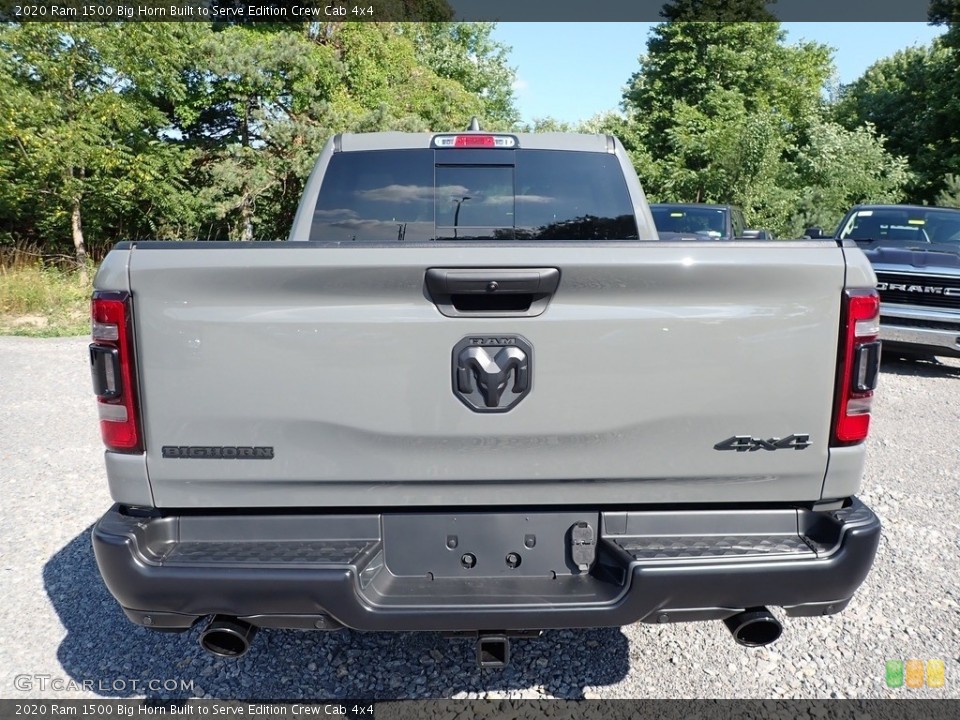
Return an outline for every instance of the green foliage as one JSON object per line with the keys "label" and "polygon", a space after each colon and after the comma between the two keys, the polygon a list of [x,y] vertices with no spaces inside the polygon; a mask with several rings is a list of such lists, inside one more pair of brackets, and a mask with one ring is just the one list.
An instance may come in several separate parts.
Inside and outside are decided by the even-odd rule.
{"label": "green foliage", "polygon": [[869,123],[885,136],[888,149],[892,152],[909,158],[913,178],[907,192],[914,201],[931,202],[941,188],[943,180],[948,174],[960,172],[960,124],[956,121],[960,114],[960,76],[958,72],[958,51],[940,42],[935,42],[929,47],[916,47],[901,51],[874,64],[856,81],[842,90],[841,97],[834,110],[836,119],[850,129]]}
{"label": "green foliage", "polygon": [[[0,28],[0,75],[5,89],[0,98],[0,204],[12,209],[18,225],[28,229],[20,236],[33,241],[49,238],[64,245],[70,242],[71,216],[75,204],[83,208],[83,223],[88,237],[101,238],[140,224],[143,209],[162,204],[169,213],[178,212],[179,181],[187,158],[158,139],[167,121],[146,95],[161,85],[170,87],[165,60],[149,65],[140,64],[137,54],[142,47],[161,46],[173,35],[172,27],[149,29],[144,25],[119,26],[88,23],[68,24],[34,23]],[[21,228],[8,226],[2,229],[14,233]]]}
{"label": "green foliage", "polygon": [[718,21],[725,22],[748,21],[770,22],[776,20],[775,16],[765,8],[768,4],[774,4],[777,0],[674,0],[664,5],[660,13],[663,18],[669,21]]}
{"label": "green foliage", "polygon": [[935,200],[935,204],[942,207],[953,207],[960,208],[960,175],[951,174],[946,177],[943,183],[944,187],[937,196]]}
{"label": "green foliage", "polygon": [[850,207],[859,203],[895,203],[903,200],[903,188],[911,177],[904,157],[891,157],[885,150],[882,141],[869,124],[850,131],[833,122],[821,122],[811,130],[809,142],[798,151],[795,166],[797,176],[793,186],[799,188],[799,197],[791,220],[793,229],[797,231],[806,226],[834,227]]}
{"label": "green foliage", "polygon": [[519,132],[547,133],[550,132],[578,132],[576,124],[564,121],[551,117],[545,117],[543,118],[535,118],[533,123],[525,123],[519,127]]}
{"label": "green foliage", "polygon": [[960,0],[931,0],[928,11],[928,16],[931,23],[938,25],[947,25],[948,29],[943,39],[944,43],[949,47],[960,48]]}
{"label": "green foliage", "polygon": [[[338,131],[447,130],[465,127],[474,114],[488,130],[609,133],[622,140],[651,200],[732,202],[743,206],[750,224],[793,237],[809,225],[830,226],[854,202],[915,200],[957,203],[960,168],[960,79],[955,26],[932,48],[913,48],[879,62],[853,85],[837,89],[829,48],[815,43],[788,45],[762,0],[674,0],[663,7],[665,22],[654,28],[625,91],[622,108],[571,124],[544,117],[519,127],[508,48],[494,40],[492,23],[455,23],[445,0],[396,0],[389,6],[397,19],[420,18],[427,22],[261,24],[153,23],[35,23],[0,28],[0,245],[27,241],[53,254],[70,248],[78,218],[87,241],[96,246],[138,238],[279,239],[286,236],[309,171],[324,141]],[[960,18],[960,0],[933,0],[930,18],[950,24]]]}
{"label": "green foliage", "polygon": [[441,0],[397,0],[396,11],[433,20],[430,24],[379,23],[227,24],[179,23],[97,24],[42,23],[0,27],[0,168],[0,240],[37,243],[54,252],[70,246],[72,217],[81,215],[84,235],[93,243],[137,238],[280,239],[287,235],[305,180],[324,141],[334,133],[347,131],[451,129],[466,126],[473,114],[498,127],[510,127],[517,117],[512,95],[513,70],[506,65],[506,48],[491,39],[492,25],[449,23],[450,7]]}
{"label": "green foliage", "polygon": [[929,19],[933,24],[954,23],[960,23],[960,0],[931,0],[929,7],[928,14]]}
{"label": "green foliage", "polygon": [[453,20],[454,10],[446,0],[379,0],[376,7],[377,17],[386,20],[405,22],[440,22]]}
{"label": "green foliage", "polygon": [[481,103],[480,118],[484,129],[506,130],[511,128],[518,122],[519,114],[514,103],[512,86],[515,79],[515,70],[507,64],[510,48],[491,39],[494,23],[473,23],[409,23],[401,26],[401,32],[413,42],[418,62],[429,68],[439,77],[454,81],[472,94],[480,98]]}
{"label": "green foliage", "polygon": [[777,23],[722,23],[676,22],[660,24],[652,30],[645,55],[640,56],[640,69],[631,78],[624,96],[625,109],[644,125],[650,149],[658,153],[670,150],[665,132],[673,125],[674,105],[698,106],[721,89],[740,95],[746,112],[775,112],[788,131],[799,130],[820,103],[820,91],[831,70],[829,48],[812,43],[793,46],[783,45],[784,34]]}
{"label": "green foliage", "polygon": [[79,273],[59,269],[22,252],[8,255],[0,260],[0,334],[50,337],[89,334],[89,299],[93,288],[88,280],[83,280]]}
{"label": "green foliage", "polygon": [[[882,139],[869,126],[851,131],[823,120],[825,101],[820,93],[834,75],[829,48],[812,42],[787,46],[778,22],[673,22],[656,25],[623,97],[626,119],[618,128],[650,198],[662,201],[733,203],[742,206],[751,225],[773,229],[779,236],[797,236],[807,224],[832,222],[855,201],[897,200],[908,177],[904,161],[885,152]],[[676,12],[702,12],[710,3],[674,3]],[[744,2],[736,12],[745,12],[759,4]]]}

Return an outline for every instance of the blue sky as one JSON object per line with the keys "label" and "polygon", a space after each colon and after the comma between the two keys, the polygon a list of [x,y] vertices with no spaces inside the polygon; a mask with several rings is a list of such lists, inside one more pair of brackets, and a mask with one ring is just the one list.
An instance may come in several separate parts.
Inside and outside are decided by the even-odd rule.
{"label": "blue sky", "polygon": [[[551,116],[559,120],[574,122],[606,110],[618,108],[624,84],[638,67],[637,58],[645,49],[648,32],[654,23],[549,23],[524,23],[506,22],[498,25],[493,35],[496,39],[512,47],[509,64],[517,69],[515,93],[522,120],[528,122],[535,118]],[[789,44],[804,40],[815,40],[832,47],[840,82],[849,83],[861,75],[873,62],[909,46],[927,44],[944,30],[921,23],[837,23],[783,23]]]}

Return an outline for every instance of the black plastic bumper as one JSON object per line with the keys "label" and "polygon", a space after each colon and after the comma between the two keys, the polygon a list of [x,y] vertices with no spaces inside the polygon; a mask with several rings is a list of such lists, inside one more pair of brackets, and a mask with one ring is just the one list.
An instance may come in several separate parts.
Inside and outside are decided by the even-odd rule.
{"label": "black plastic bumper", "polygon": [[[844,509],[818,512],[800,508],[733,510],[569,510],[545,512],[504,511],[450,514],[256,515],[133,517],[116,505],[94,526],[93,543],[99,568],[108,588],[133,622],[161,629],[185,628],[209,613],[236,616],[263,627],[334,629],[344,626],[367,631],[480,631],[616,626],[638,622],[669,622],[726,618],[747,608],[765,605],[783,607],[788,615],[826,615],[841,611],[869,572],[879,542],[880,522],[869,508],[853,498]],[[572,527],[585,522],[594,534],[594,545],[575,542]],[[586,552],[595,557],[587,570],[580,570],[572,560]]]}

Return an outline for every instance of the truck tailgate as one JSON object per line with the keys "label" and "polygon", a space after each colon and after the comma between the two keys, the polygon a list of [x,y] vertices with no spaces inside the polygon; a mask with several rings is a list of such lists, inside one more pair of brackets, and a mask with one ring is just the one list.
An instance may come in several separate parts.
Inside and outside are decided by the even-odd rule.
{"label": "truck tailgate", "polygon": [[[308,243],[140,244],[129,253],[141,406],[150,486],[159,507],[343,507],[406,506],[801,501],[819,499],[826,469],[836,370],[840,299],[844,283],[844,258],[834,243],[696,244],[413,245],[334,247]],[[542,315],[452,318],[441,313],[424,286],[430,268],[557,268],[560,282]],[[521,337],[531,349],[530,392],[507,412],[475,412],[455,393],[454,347],[467,337]],[[763,440],[809,434],[809,446],[731,450],[723,442],[740,435]]]}

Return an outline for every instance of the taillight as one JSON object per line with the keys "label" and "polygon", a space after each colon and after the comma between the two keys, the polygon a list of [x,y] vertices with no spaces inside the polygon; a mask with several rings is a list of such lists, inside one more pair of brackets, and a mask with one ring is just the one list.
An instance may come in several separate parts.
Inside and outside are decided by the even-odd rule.
{"label": "taillight", "polygon": [[879,320],[879,299],[876,290],[845,291],[841,311],[841,331],[832,445],[848,445],[862,442],[868,435],[873,392],[877,385],[880,361]]}
{"label": "taillight", "polygon": [[132,315],[131,296],[125,292],[96,292],[92,295],[92,343],[89,348],[94,391],[97,397],[102,439],[108,450],[133,453],[142,452],[143,448],[137,409],[137,395],[133,362]]}

